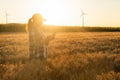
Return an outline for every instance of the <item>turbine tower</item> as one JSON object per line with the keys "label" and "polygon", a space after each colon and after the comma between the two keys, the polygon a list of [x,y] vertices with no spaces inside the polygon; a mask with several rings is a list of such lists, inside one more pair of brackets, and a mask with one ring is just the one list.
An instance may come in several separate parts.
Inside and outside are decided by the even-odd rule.
{"label": "turbine tower", "polygon": [[8,23],[8,14],[5,10],[5,12],[6,24]]}
{"label": "turbine tower", "polygon": [[82,11],[84,10],[81,10],[81,16],[79,17],[82,17],[82,27],[84,27],[84,15],[85,15],[87,14]]}

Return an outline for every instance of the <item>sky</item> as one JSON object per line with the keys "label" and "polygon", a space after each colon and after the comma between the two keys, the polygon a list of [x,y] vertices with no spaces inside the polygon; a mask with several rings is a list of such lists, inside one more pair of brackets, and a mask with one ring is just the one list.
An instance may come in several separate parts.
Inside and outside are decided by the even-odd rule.
{"label": "sky", "polygon": [[44,23],[44,24],[57,25],[62,25],[67,26],[65,25],[77,26],[81,26],[82,24],[82,19],[81,14],[82,14],[81,10],[85,13],[84,18],[84,25],[87,26],[97,26],[120,27],[120,0],[0,0],[0,23],[6,23],[6,15],[7,13],[8,23],[27,23],[28,19],[35,13],[41,13],[42,15],[46,20]]}

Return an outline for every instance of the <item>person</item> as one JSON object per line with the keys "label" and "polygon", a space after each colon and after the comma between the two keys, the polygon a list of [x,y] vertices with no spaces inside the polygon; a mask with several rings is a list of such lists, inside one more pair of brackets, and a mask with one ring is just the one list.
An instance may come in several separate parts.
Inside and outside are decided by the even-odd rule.
{"label": "person", "polygon": [[47,36],[46,37],[43,27],[43,22],[44,20],[41,14],[37,13],[33,15],[32,18],[31,17],[28,21],[28,25],[27,28],[29,35],[29,55],[30,59],[41,59],[42,60],[47,58],[47,47],[50,41],[54,39],[55,35],[55,33],[51,34],[53,35]]}

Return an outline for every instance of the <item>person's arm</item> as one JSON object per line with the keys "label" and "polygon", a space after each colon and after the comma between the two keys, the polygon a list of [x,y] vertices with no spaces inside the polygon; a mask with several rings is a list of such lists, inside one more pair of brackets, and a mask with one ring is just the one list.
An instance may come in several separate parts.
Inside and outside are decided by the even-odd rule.
{"label": "person's arm", "polygon": [[56,34],[54,33],[51,35],[47,36],[45,41],[46,45],[48,45],[50,41],[54,39]]}

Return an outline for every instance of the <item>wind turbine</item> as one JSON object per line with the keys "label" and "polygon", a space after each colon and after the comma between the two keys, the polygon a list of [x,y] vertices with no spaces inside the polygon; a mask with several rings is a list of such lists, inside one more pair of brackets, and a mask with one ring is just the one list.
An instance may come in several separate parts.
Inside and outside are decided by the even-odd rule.
{"label": "wind turbine", "polygon": [[8,18],[10,15],[6,12],[8,11],[4,10],[0,9],[0,13],[3,13],[4,15],[6,25],[8,22]]}
{"label": "wind turbine", "polygon": [[88,15],[82,11],[84,10],[81,10],[81,16],[79,17],[82,17],[82,27],[84,27],[84,15]]}

